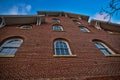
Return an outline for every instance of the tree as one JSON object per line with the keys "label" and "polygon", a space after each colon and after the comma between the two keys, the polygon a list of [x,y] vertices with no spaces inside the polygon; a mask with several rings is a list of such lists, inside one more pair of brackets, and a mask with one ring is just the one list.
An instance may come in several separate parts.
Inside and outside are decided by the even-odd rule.
{"label": "tree", "polygon": [[120,0],[109,0],[111,1],[107,4],[109,5],[101,9],[100,13],[102,16],[103,13],[107,13],[107,15],[103,18],[107,19],[105,18],[109,18],[109,22],[114,15],[115,15],[119,17],[120,13]]}

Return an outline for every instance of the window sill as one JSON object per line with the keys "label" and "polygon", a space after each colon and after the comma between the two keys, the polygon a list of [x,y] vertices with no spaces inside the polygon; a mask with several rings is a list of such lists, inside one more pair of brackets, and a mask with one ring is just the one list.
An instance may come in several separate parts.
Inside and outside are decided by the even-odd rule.
{"label": "window sill", "polygon": [[65,58],[63,57],[68,58],[76,57],[76,55],[53,55],[53,57],[58,58]]}
{"label": "window sill", "polygon": [[0,55],[0,59],[2,57],[15,57],[15,55]]}
{"label": "window sill", "polygon": [[109,55],[104,55],[107,57],[120,57],[120,54],[111,54]]}
{"label": "window sill", "polygon": [[65,31],[61,31],[53,30],[53,32],[67,32]]}
{"label": "window sill", "polygon": [[21,28],[19,29],[26,30],[31,30],[33,28]]}
{"label": "window sill", "polygon": [[83,33],[92,33],[90,32],[86,32],[80,31]]}

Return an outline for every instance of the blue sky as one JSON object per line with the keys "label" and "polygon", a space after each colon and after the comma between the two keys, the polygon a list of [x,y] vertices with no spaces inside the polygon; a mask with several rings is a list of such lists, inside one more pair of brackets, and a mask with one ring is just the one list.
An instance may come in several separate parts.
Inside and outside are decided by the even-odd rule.
{"label": "blue sky", "polygon": [[[101,15],[99,14],[100,10],[102,7],[106,7],[108,4],[109,0],[1,0],[0,3],[0,14],[5,15],[5,14],[9,15],[7,14],[12,15],[22,15],[20,14],[24,15],[29,14],[29,15],[33,14],[31,15],[37,14],[37,11],[59,11],[70,12],[80,14],[86,15],[90,16],[90,19],[93,19],[104,20],[103,18],[106,14]],[[116,16],[115,15],[112,19],[112,22],[119,23],[120,23],[120,17]],[[107,20],[106,18],[105,20]]]}

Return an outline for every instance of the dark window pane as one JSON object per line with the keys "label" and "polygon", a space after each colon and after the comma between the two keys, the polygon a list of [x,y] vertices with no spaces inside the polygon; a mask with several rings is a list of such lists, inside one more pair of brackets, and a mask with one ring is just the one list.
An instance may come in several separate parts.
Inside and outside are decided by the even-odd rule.
{"label": "dark window pane", "polygon": [[59,55],[60,55],[60,49],[56,49],[56,54]]}
{"label": "dark window pane", "polygon": [[110,54],[109,51],[104,49],[105,50],[101,50],[102,53],[106,54]]}
{"label": "dark window pane", "polygon": [[100,44],[94,44],[99,48],[106,48]]}
{"label": "dark window pane", "polygon": [[65,49],[61,49],[61,54],[64,55],[65,55],[64,50]]}
{"label": "dark window pane", "polygon": [[70,50],[66,49],[65,50],[66,55],[69,55],[69,51]]}
{"label": "dark window pane", "polygon": [[56,44],[56,48],[59,48],[60,47],[58,41]]}
{"label": "dark window pane", "polygon": [[67,48],[67,46],[64,42],[63,44],[64,48]]}
{"label": "dark window pane", "polygon": [[63,48],[63,43],[61,41],[60,46],[60,48]]}
{"label": "dark window pane", "polygon": [[56,26],[58,25],[52,27],[54,28],[52,29],[60,31],[62,30],[62,26]]}

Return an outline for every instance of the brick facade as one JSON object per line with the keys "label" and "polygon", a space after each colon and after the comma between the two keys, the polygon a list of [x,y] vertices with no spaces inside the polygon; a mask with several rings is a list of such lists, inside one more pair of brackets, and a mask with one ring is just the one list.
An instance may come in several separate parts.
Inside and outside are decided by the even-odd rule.
{"label": "brick facade", "polygon": [[[12,79],[19,80],[50,80],[80,80],[115,80],[113,79],[118,80],[120,79],[120,57],[107,57],[103,54],[100,51],[94,44],[91,40],[97,39],[101,40],[114,51],[118,54],[120,54],[120,34],[110,34],[103,30],[98,30],[94,27],[88,24],[89,23],[85,20],[84,20],[76,19],[81,22],[83,26],[84,26],[90,30],[91,31],[87,33],[80,31],[79,26],[78,28],[79,25],[73,23],[74,18],[72,18],[61,16],[55,17],[57,18],[61,21],[59,25],[62,25],[64,30],[60,32],[61,31],[53,31],[52,27],[53,23],[52,22],[52,18],[54,18],[54,16],[46,16],[45,19],[45,23],[38,26],[35,24],[30,24],[34,27],[31,29],[20,29],[18,26],[20,25],[8,25],[0,29],[0,44],[2,44],[5,39],[12,37],[19,37],[23,38],[23,42],[24,41],[14,57],[10,58],[0,58],[0,80],[14,80]],[[59,38],[62,39],[66,40],[68,42],[73,55],[77,55],[74,57],[71,56],[67,57],[54,57],[54,40]]]}

